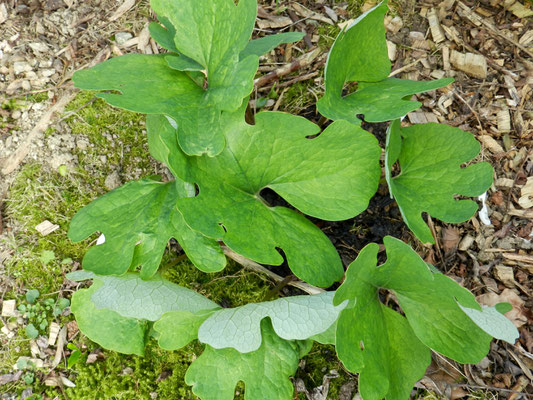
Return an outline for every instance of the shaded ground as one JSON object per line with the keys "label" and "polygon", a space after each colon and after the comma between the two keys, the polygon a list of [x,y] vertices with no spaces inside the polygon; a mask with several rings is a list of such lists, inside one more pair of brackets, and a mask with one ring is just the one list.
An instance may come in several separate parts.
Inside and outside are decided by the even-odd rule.
{"label": "shaded ground", "polygon": [[[437,356],[414,394],[425,397],[522,398],[532,390],[533,345],[531,299],[533,204],[529,196],[533,195],[533,103],[532,22],[527,10],[520,2],[480,1],[429,1],[400,0],[393,3],[386,23],[395,76],[418,80],[454,76],[457,82],[447,88],[418,97],[424,107],[408,116],[404,124],[433,121],[450,124],[474,133],[484,146],[481,158],[493,163],[496,179],[486,202],[490,221],[483,222],[477,215],[465,224],[449,225],[432,220],[437,245],[428,247],[421,245],[404,226],[396,204],[390,200],[386,185],[382,185],[367,211],[350,221],[332,222],[313,220],[331,238],[347,266],[367,242],[379,242],[387,234],[411,242],[424,258],[474,292],[481,302],[510,301],[521,336],[515,347],[495,341],[488,357],[476,366],[461,366]],[[16,300],[17,305],[27,304],[24,295],[28,289],[39,288],[42,298],[69,298],[74,288],[63,275],[77,266],[90,241],[75,245],[66,238],[69,219],[85,203],[128,180],[166,171],[149,157],[143,135],[143,117],[112,109],[88,94],[75,94],[69,82],[72,71],[123,53],[160,51],[147,37],[146,25],[152,18],[146,1],[124,3],[124,7],[102,0],[79,2],[72,0],[22,1],[8,0],[0,3],[0,117],[0,301]],[[2,317],[0,364],[0,399],[39,393],[45,398],[113,398],[194,398],[183,381],[184,369],[200,350],[196,345],[170,355],[150,346],[145,359],[103,352],[79,334],[67,308],[61,315],[46,317],[65,329],[66,340],[60,345],[28,340],[25,329],[30,320]],[[357,16],[370,2],[303,1],[263,1],[259,11],[260,27],[257,31],[304,30],[309,34],[303,42],[282,47],[263,59],[260,74],[267,74],[317,48],[321,49],[309,64],[276,82],[267,80],[251,94],[255,108],[284,110],[321,122],[313,104],[323,91],[322,72],[326,54],[342,23]],[[176,257],[175,246],[164,258],[168,278],[194,289],[229,307],[263,299],[274,286],[265,278],[233,266],[220,275],[206,276]],[[317,345],[301,364],[295,380],[299,398],[351,399],[357,394],[355,377],[343,370],[331,347]],[[479,72],[452,59],[453,51],[475,54],[487,63]],[[66,369],[65,360],[73,351],[65,346],[68,341],[79,347],[84,355],[74,367]],[[43,366],[19,366],[19,373],[12,368],[23,355],[43,362]],[[47,219],[59,229],[43,237],[34,228]],[[383,144],[385,126],[365,125]],[[435,14],[442,27],[431,31],[428,21]],[[62,354],[58,368],[50,368],[56,353]],[[48,326],[40,331],[41,337],[50,337]],[[55,104],[57,115],[46,115]],[[96,395],[97,382],[105,389]],[[304,6],[316,14],[309,13],[297,5]]]}

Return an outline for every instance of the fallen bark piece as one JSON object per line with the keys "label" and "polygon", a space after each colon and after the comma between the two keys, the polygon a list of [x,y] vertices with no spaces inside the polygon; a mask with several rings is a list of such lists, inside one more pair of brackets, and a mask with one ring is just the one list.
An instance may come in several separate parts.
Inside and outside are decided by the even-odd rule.
{"label": "fallen bark piece", "polygon": [[257,25],[262,29],[273,29],[282,28],[290,25],[294,22],[288,17],[282,16],[274,17],[276,16],[272,16],[268,19],[258,19],[257,21]]}
{"label": "fallen bark piece", "polygon": [[453,66],[458,69],[464,72],[468,75],[478,78],[483,79],[487,77],[487,63],[486,59],[482,55],[471,53],[461,53],[452,49],[450,56],[450,61]]}
{"label": "fallen bark piece", "polygon": [[51,223],[50,221],[46,220],[36,226],[35,228],[42,236],[46,236],[60,228],[59,225]]}
{"label": "fallen bark piece", "polygon": [[506,266],[502,265],[498,265],[494,267],[494,276],[500,281],[507,287],[512,288],[515,286],[515,282],[513,268],[511,267]]}
{"label": "fallen bark piece", "polygon": [[498,131],[503,133],[504,132],[509,132],[511,129],[511,120],[509,110],[507,107],[503,107],[497,114],[497,121]]}
{"label": "fallen bark piece", "polygon": [[478,140],[491,152],[494,154],[503,153],[504,151],[503,147],[491,136],[487,135],[480,135],[482,136],[478,136]]}

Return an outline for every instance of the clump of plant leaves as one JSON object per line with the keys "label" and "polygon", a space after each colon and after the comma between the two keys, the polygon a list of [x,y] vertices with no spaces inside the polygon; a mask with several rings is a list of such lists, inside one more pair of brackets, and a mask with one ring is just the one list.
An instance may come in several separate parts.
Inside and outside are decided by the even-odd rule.
{"label": "clump of plant leaves", "polygon": [[[314,341],[333,344],[346,369],[359,374],[359,390],[364,399],[407,399],[415,382],[425,374],[432,349],[460,362],[476,363],[487,354],[492,337],[513,343],[519,333],[504,315],[509,305],[483,309],[469,292],[454,281],[433,270],[406,244],[389,236],[384,241],[388,261],[377,267],[378,244],[368,244],[350,266],[339,289],[316,295],[287,297],[225,309],[194,291],[169,282],[156,272],[170,238],[176,239],[195,266],[206,273],[223,270],[226,262],[220,243],[243,256],[272,266],[286,263],[301,280],[327,288],[345,276],[340,259],[330,240],[303,214],[326,220],[347,220],[364,211],[379,185],[381,150],[375,137],[360,127],[360,115],[370,122],[394,120],[388,130],[385,176],[409,229],[424,243],[434,240],[422,217],[423,211],[446,222],[464,222],[478,209],[473,200],[456,200],[454,196],[478,196],[487,190],[492,181],[492,168],[485,162],[462,168],[479,154],[480,146],[471,134],[444,125],[430,124],[402,127],[399,118],[421,106],[408,96],[450,84],[452,79],[418,82],[391,78],[383,25],[387,4],[382,2],[340,33],[329,55],[325,75],[325,93],[318,103],[319,112],[334,121],[324,130],[301,117],[275,112],[260,112],[251,126],[244,117],[260,55],[283,43],[300,40],[303,34],[291,32],[250,41],[258,6],[254,0],[151,0],[160,21],[150,24],[150,34],[168,53],[157,55],[126,55],[74,74],[76,87],[100,91],[98,95],[115,106],[147,114],[148,145],[152,156],[167,166],[176,180],[165,182],[153,177],[125,184],[80,210],[71,222],[69,237],[78,242],[99,231],[102,239],[84,256],[83,270],[69,274],[70,280],[94,280],[91,288],[79,290],[72,298],[72,308],[81,331],[105,348],[142,356],[147,341],[154,337],[162,348],[172,352],[196,340],[206,345],[203,353],[191,365],[184,379],[200,399],[232,399],[237,382],[245,383],[245,399],[291,400],[294,391],[289,379]],[[275,192],[294,208],[270,205],[261,194],[267,188]],[[379,289],[393,292],[398,303],[392,308],[380,302]],[[343,97],[345,84],[357,81],[357,90]]]}

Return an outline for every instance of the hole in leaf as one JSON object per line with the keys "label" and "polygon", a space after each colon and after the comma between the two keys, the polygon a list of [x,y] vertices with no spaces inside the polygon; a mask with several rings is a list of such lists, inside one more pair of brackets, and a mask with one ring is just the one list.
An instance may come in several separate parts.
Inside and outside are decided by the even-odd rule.
{"label": "hole in leaf", "polygon": [[221,226],[225,233],[227,233],[227,229],[223,223],[221,222],[217,225]]}
{"label": "hole in leaf", "polygon": [[268,206],[271,207],[281,206],[290,208],[294,208],[273,190],[269,188],[263,188],[258,195],[259,199]]}
{"label": "hole in leaf", "polygon": [[357,91],[358,87],[358,83],[356,82],[346,82],[344,86],[342,92],[342,96],[344,97]]}

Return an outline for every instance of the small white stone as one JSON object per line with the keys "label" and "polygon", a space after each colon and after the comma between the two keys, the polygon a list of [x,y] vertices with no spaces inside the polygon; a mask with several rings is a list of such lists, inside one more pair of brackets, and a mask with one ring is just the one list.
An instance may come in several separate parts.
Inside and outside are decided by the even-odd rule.
{"label": "small white stone", "polygon": [[32,71],[30,70],[32,69],[29,63],[24,61],[17,61],[19,62],[14,62],[13,66],[14,72],[17,75],[21,74],[24,72]]}
{"label": "small white stone", "polygon": [[39,52],[44,53],[48,51],[48,47],[43,43],[35,42],[33,43],[29,43],[29,47],[36,52]]}
{"label": "small white stone", "polygon": [[12,299],[14,300],[7,300],[3,301],[2,310],[2,314],[0,314],[4,317],[14,317],[18,316],[18,312],[16,309],[16,300]]}
{"label": "small white stone", "polygon": [[122,45],[134,36],[131,33],[127,32],[119,32],[115,34],[115,40],[117,45]]}
{"label": "small white stone", "polygon": [[24,80],[23,82],[22,80],[22,86],[23,90],[28,91],[32,90],[31,89],[31,85],[29,81],[28,80]]}
{"label": "small white stone", "polygon": [[112,190],[122,185],[122,184],[118,171],[114,171],[114,172],[107,176],[105,180],[104,184],[107,189]]}
{"label": "small white stone", "polygon": [[15,110],[11,115],[11,117],[15,120],[19,119],[22,115],[21,111],[19,110]]}
{"label": "small white stone", "polygon": [[41,72],[42,76],[47,77],[49,77],[55,74],[56,73],[55,69],[49,68],[51,69],[45,69],[41,70]]}

